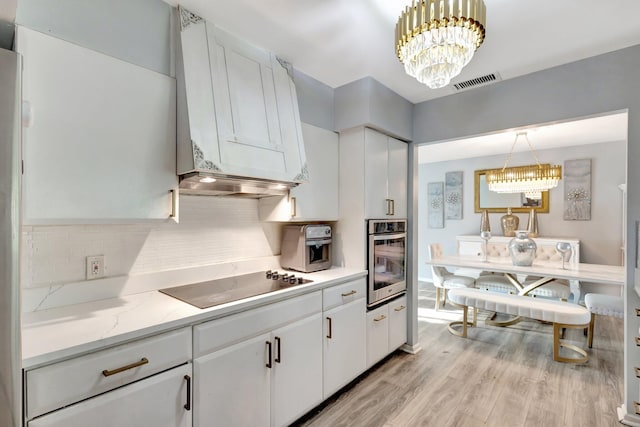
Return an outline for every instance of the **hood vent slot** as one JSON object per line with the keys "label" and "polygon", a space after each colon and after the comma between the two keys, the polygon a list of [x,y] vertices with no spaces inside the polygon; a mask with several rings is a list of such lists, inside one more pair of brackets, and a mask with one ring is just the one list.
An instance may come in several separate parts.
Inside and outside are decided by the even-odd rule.
{"label": "hood vent slot", "polygon": [[496,72],[479,77],[471,79],[461,82],[453,84],[453,87],[458,91],[470,89],[475,87],[487,85],[501,80],[500,75]]}
{"label": "hood vent slot", "polygon": [[204,173],[191,173],[180,176],[180,194],[208,196],[229,196],[251,198],[259,198],[271,196],[280,196],[288,194],[289,190],[297,185],[296,183],[270,181],[252,178],[248,178],[234,177]]}

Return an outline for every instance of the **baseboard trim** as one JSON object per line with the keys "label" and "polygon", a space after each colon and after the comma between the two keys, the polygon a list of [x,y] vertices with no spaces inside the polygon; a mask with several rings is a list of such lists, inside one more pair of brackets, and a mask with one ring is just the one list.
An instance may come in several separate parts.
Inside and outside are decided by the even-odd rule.
{"label": "baseboard trim", "polygon": [[415,354],[419,353],[422,349],[422,347],[418,344],[411,345],[407,344],[403,344],[400,348],[400,350],[410,354]]}
{"label": "baseboard trim", "polygon": [[621,424],[629,426],[640,426],[640,417],[634,414],[629,414],[627,410],[625,404],[624,404],[617,408],[618,419]]}

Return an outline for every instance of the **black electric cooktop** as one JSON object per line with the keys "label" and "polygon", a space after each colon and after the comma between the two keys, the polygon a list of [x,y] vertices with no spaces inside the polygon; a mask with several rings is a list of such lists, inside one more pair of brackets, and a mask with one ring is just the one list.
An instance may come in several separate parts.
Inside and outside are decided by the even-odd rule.
{"label": "black electric cooktop", "polygon": [[279,273],[275,271],[266,271],[247,274],[163,289],[158,291],[199,308],[206,308],[255,296],[312,282],[311,280],[300,277],[287,273]]}

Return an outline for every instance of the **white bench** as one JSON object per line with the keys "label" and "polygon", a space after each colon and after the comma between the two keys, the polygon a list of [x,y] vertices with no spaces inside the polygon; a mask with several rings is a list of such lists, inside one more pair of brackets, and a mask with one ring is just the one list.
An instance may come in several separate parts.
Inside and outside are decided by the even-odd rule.
{"label": "white bench", "polygon": [[[560,338],[564,328],[584,329],[588,327],[591,319],[590,311],[579,305],[561,301],[542,299],[532,297],[491,292],[478,289],[471,289],[462,288],[449,290],[449,300],[455,305],[463,307],[463,320],[449,323],[449,330],[452,334],[463,337],[467,337],[467,322],[468,307],[474,307],[472,326],[476,326],[477,318],[477,309],[481,309],[539,320],[553,323],[553,357],[555,361],[573,363],[582,363],[587,362],[588,356],[585,350],[572,344],[562,342]],[[559,355],[561,346],[579,353],[582,357],[563,357]],[[455,330],[454,326],[462,324],[462,331]]]}

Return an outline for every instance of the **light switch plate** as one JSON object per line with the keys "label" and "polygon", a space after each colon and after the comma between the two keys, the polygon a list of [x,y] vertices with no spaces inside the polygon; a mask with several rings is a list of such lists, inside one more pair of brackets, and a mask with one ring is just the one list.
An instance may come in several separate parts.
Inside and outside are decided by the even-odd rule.
{"label": "light switch plate", "polygon": [[91,280],[100,278],[104,277],[104,255],[98,255],[94,256],[86,256],[86,279]]}

